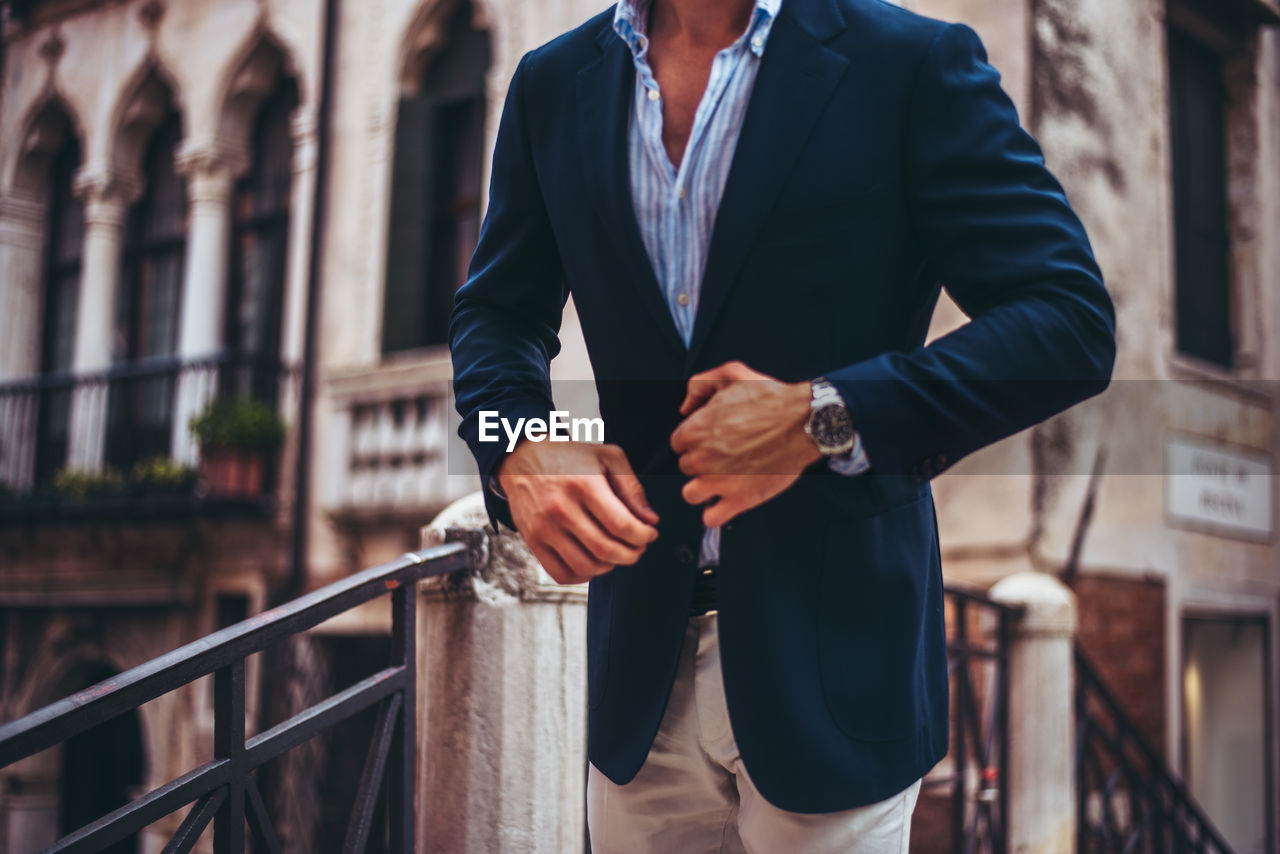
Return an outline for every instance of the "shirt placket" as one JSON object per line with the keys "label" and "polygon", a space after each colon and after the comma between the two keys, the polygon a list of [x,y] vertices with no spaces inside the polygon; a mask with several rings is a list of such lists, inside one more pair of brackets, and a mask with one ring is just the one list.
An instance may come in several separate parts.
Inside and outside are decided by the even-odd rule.
{"label": "shirt placket", "polygon": [[[734,72],[734,61],[741,48],[740,42],[717,53],[713,61],[707,87],[696,111],[693,127],[678,169],[671,163],[661,139],[662,123],[661,93],[651,68],[642,56],[640,66],[641,87],[645,92],[642,109],[647,112],[644,128],[650,157],[658,166],[663,180],[662,207],[666,227],[662,229],[671,247],[677,247],[691,238],[696,225],[694,221],[694,201],[702,202],[698,188],[690,188],[690,180],[710,126]],[[693,322],[696,315],[698,290],[691,278],[701,274],[701,270],[683,270],[687,251],[671,251],[665,254],[664,280],[672,292],[669,296],[678,330],[687,346],[691,340]]]}

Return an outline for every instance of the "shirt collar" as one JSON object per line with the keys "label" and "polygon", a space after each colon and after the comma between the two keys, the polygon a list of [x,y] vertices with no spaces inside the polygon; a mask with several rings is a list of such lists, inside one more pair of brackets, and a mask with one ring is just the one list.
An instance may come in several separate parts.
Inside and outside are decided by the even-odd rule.
{"label": "shirt collar", "polygon": [[[647,54],[648,44],[646,30],[648,15],[653,0],[617,0],[613,23],[614,30],[629,47],[636,59],[641,59]],[[750,49],[758,58],[762,55],[774,20],[783,0],[756,0],[751,21],[746,30],[732,46],[736,48],[749,40]]]}

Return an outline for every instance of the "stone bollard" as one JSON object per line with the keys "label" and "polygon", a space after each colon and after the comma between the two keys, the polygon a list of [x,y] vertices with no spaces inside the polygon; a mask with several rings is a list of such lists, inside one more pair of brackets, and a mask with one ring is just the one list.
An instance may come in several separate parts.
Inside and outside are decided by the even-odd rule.
{"label": "stone bollard", "polygon": [[990,590],[992,600],[1024,609],[1023,616],[1012,625],[1009,654],[1009,733],[1010,755],[1007,759],[1009,811],[1007,819],[1008,850],[1014,854],[1073,854],[1076,850],[1076,788],[1074,770],[1073,649],[1077,620],[1074,594],[1052,575],[1025,571],[1002,579]]}
{"label": "stone bollard", "polygon": [[421,716],[417,810],[419,851],[453,854],[574,854],[583,850],[585,838],[585,658],[586,586],[559,587],[533,558],[518,535],[508,531],[496,535],[488,523],[481,494],[475,493],[448,506],[423,532],[423,548],[463,540],[472,550],[478,571],[423,583],[418,629]]}

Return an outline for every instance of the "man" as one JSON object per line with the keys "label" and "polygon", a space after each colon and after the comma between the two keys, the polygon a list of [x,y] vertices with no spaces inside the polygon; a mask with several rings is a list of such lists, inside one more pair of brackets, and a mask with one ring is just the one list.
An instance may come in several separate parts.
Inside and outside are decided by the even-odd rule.
{"label": "man", "polygon": [[[460,290],[450,328],[461,431],[478,459],[491,518],[517,528],[550,575],[565,585],[588,581],[589,825],[594,852],[799,851],[903,852],[920,779],[947,751],[948,707],[941,571],[929,479],[972,451],[1033,424],[1106,387],[1114,358],[1114,313],[1082,227],[1004,94],[975,34],[872,0],[625,0],[522,59],[509,88],[494,155],[489,206],[467,284]],[[548,375],[563,304],[573,294],[595,374],[608,445],[480,441],[480,413],[545,420],[554,406]],[[972,319],[960,330],[922,347],[941,284]]]}

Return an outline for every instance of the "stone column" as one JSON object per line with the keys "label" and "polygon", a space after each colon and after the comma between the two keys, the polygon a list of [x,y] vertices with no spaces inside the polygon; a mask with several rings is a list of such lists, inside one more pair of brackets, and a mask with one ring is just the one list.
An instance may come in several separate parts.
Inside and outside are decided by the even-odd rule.
{"label": "stone column", "polygon": [[[178,171],[187,178],[190,214],[177,355],[184,362],[216,357],[222,350],[227,285],[231,196],[235,180],[244,172],[244,159],[206,148],[181,150],[177,163]],[[215,368],[197,371],[184,370],[179,376],[175,391],[171,446],[171,456],[176,460],[190,464],[197,462],[197,449],[188,429],[189,420],[207,405],[216,393],[218,372]]]}
{"label": "stone column", "polygon": [[[140,184],[117,174],[83,173],[76,180],[76,192],[85,199],[85,233],[73,363],[76,374],[102,372],[112,364],[114,327],[121,263],[123,226],[129,206],[140,196]],[[108,391],[106,383],[78,385],[72,399],[68,467],[95,472],[102,466],[105,437]]]}
{"label": "stone column", "polygon": [[[295,424],[304,416],[300,410],[301,374],[304,355],[310,261],[311,233],[315,194],[317,159],[317,127],[314,110],[303,106],[295,110],[291,117],[292,161],[288,238],[283,301],[280,358],[284,364],[293,368],[295,372],[282,380],[278,403],[282,416]],[[291,472],[296,470],[298,430],[289,430],[281,461],[281,471]],[[291,505],[295,497],[295,477],[282,477],[277,495],[282,507]],[[321,429],[328,432],[331,426],[327,422]]]}
{"label": "stone column", "polygon": [[[13,194],[0,197],[0,272],[0,381],[34,376],[40,369],[41,306],[43,285],[43,248],[45,205],[38,200],[21,195]],[[30,489],[33,475],[37,402],[33,394],[0,395],[0,483],[19,490]]]}
{"label": "stone column", "polygon": [[310,268],[311,233],[315,195],[318,135],[314,111],[300,107],[291,117],[292,167],[289,231],[283,313],[282,358],[288,363],[300,365],[304,353],[307,291]]}
{"label": "stone column", "polygon": [[418,816],[418,851],[457,854],[570,854],[583,851],[585,835],[585,586],[561,587],[553,582],[514,533],[495,534],[489,526],[479,492],[451,504],[423,533],[424,547],[458,539],[468,542],[478,557],[479,572],[425,584],[419,625],[420,697]]}
{"label": "stone column", "polygon": [[1023,572],[1004,578],[991,589],[992,600],[1024,609],[1022,617],[1014,622],[1009,651],[1009,732],[1010,754],[1008,758],[1009,814],[1007,818],[1008,850],[1014,854],[1073,854],[1076,850],[1076,788],[1074,770],[1073,650],[1077,619],[1075,595],[1053,576],[1035,572]]}

